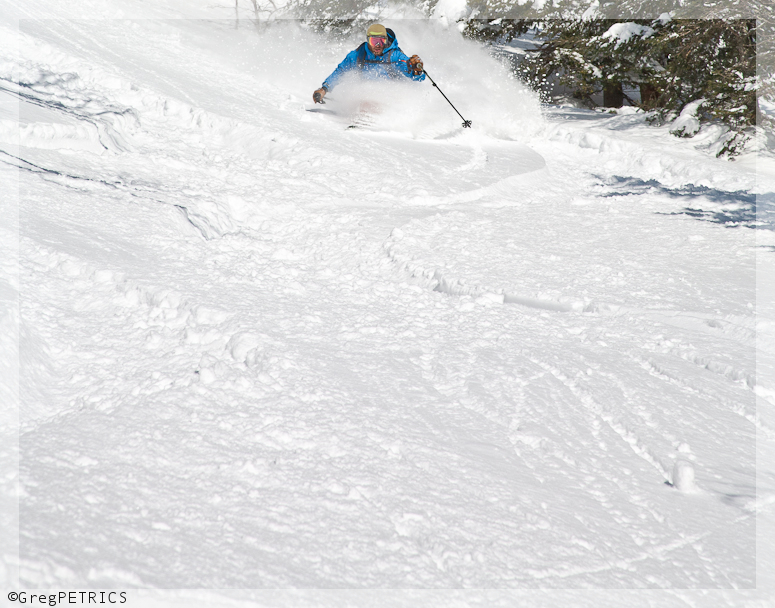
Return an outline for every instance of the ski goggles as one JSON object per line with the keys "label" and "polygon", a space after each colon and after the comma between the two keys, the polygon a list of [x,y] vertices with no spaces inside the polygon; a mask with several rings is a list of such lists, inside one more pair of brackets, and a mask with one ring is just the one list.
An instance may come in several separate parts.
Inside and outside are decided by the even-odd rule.
{"label": "ski goggles", "polygon": [[372,46],[376,46],[380,45],[385,46],[387,43],[387,37],[379,35],[380,36],[373,36],[371,35],[367,37],[368,43]]}

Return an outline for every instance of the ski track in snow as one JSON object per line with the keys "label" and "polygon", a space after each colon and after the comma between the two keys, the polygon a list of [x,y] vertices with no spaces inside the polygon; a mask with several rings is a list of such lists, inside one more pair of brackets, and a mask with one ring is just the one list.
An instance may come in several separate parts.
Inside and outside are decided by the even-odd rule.
{"label": "ski track in snow", "polygon": [[[18,264],[11,255],[2,267],[4,306],[2,327],[18,327],[21,479],[3,482],[20,494],[20,578],[29,587],[286,588],[745,588],[755,584],[756,515],[772,517],[775,477],[770,466],[755,479],[756,445],[775,441],[773,376],[756,365],[775,352],[773,325],[756,313],[755,256],[773,245],[771,229],[745,214],[752,194],[771,202],[775,172],[755,177],[746,164],[720,162],[629,118],[554,110],[542,118],[533,97],[525,93],[501,128],[474,118],[474,132],[460,133],[438,98],[422,98],[407,123],[380,118],[366,129],[349,131],[328,116],[305,112],[306,98],[337,53],[311,61],[298,53],[289,57],[303,83],[255,66],[256,53],[282,54],[313,36],[289,25],[268,31],[269,40],[213,22],[107,21],[89,36],[83,22],[28,20],[18,34],[5,24],[0,35],[0,172],[20,185]],[[686,465],[696,476],[696,489],[683,491],[675,476]],[[12,345],[4,346],[3,374],[14,374]],[[734,228],[713,220],[722,212],[741,219]],[[465,86],[441,66],[453,93]]]}

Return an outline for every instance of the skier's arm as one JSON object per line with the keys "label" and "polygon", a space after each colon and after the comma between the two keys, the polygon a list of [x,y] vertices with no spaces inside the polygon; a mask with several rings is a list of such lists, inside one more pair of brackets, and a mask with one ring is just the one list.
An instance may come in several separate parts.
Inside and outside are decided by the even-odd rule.
{"label": "skier's arm", "polygon": [[356,67],[357,63],[357,50],[355,50],[350,52],[329,77],[325,79],[321,87],[327,91],[329,91],[334,88],[343,75],[350,70]]}
{"label": "skier's arm", "polygon": [[394,52],[394,61],[396,62],[396,66],[403,75],[415,81],[421,81],[425,80],[425,74],[420,69],[419,73],[415,73],[413,69],[413,65],[415,58],[419,63],[420,67],[423,65],[420,59],[417,55],[413,55],[411,59],[400,50]]}

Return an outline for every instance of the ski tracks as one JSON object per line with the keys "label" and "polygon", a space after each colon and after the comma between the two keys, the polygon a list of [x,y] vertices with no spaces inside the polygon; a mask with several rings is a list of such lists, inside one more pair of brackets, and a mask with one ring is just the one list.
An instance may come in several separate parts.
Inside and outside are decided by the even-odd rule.
{"label": "ski tracks", "polygon": [[[748,347],[745,280],[735,293],[712,292],[702,327],[674,326],[658,315],[670,310],[683,320],[713,280],[695,284],[696,273],[725,267],[712,262],[714,248],[736,261],[748,250],[730,234],[686,231],[686,218],[652,217],[673,207],[662,198],[633,213],[633,200],[580,168],[564,171],[556,147],[541,155],[511,142],[428,142],[349,132],[320,144],[328,131],[289,121],[280,98],[229,97],[222,107],[261,108],[243,121],[205,110],[174,92],[207,90],[207,81],[135,87],[131,61],[120,70],[92,71],[41,49],[30,55],[28,88],[39,100],[77,108],[82,122],[105,113],[126,146],[106,141],[88,165],[42,141],[92,137],[94,132],[32,128],[25,135],[30,160],[68,175],[45,182],[27,173],[22,236],[25,372],[24,477],[26,580],[36,583],[176,586],[563,586],[575,578],[582,585],[747,585],[752,580],[745,558],[722,574],[720,552],[750,555],[749,517],[736,522],[729,542],[728,509],[748,506],[749,451],[751,409],[745,407],[713,424],[711,412],[725,414],[752,391],[749,364],[734,359]],[[676,461],[694,465],[701,494],[682,494],[667,486]],[[59,530],[68,529],[90,553],[83,557]],[[726,338],[739,340],[740,351],[726,350]],[[60,185],[87,182],[95,186],[62,190]],[[47,57],[61,67],[42,72]],[[228,87],[213,86],[215,100]]]}

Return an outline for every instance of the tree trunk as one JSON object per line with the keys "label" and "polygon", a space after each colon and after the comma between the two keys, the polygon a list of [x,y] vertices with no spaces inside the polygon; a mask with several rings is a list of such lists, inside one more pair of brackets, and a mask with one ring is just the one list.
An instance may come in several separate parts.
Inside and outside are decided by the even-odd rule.
{"label": "tree trunk", "polygon": [[603,90],[603,105],[606,107],[610,107],[621,108],[624,102],[624,97],[621,83],[605,83]]}
{"label": "tree trunk", "polygon": [[641,104],[645,107],[650,109],[655,107],[659,96],[659,92],[656,87],[648,83],[641,83],[640,88]]}

